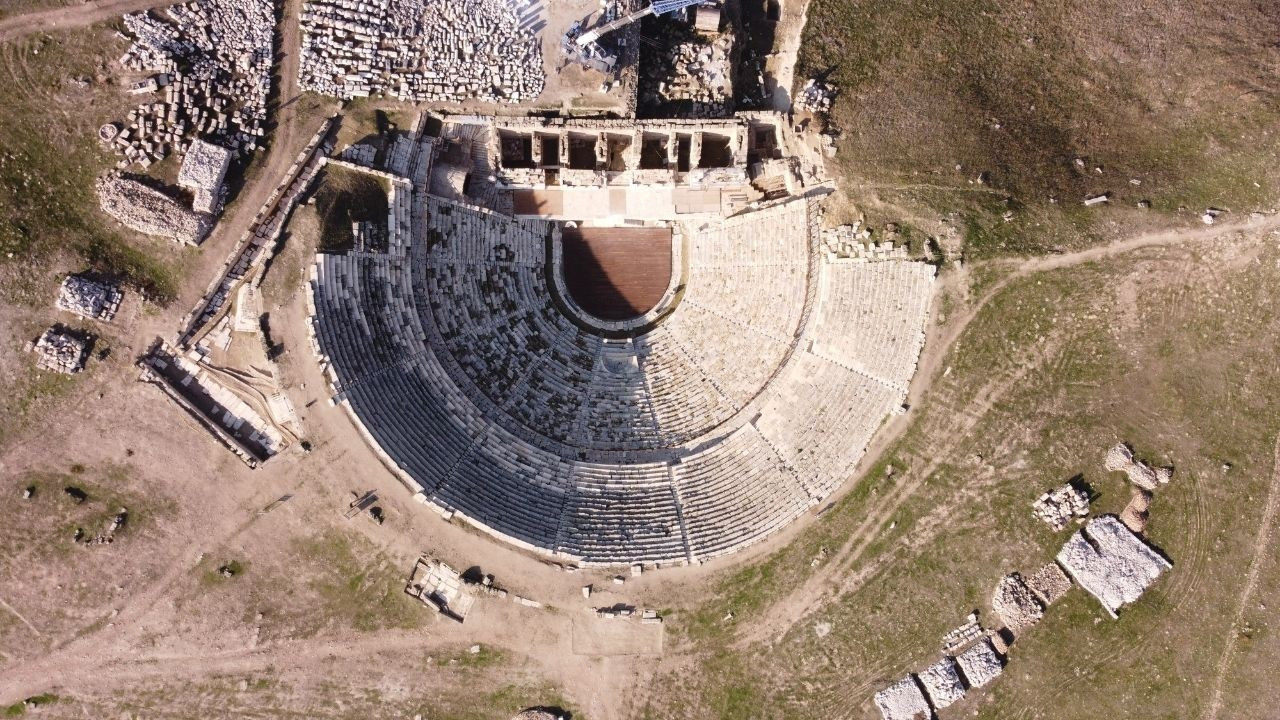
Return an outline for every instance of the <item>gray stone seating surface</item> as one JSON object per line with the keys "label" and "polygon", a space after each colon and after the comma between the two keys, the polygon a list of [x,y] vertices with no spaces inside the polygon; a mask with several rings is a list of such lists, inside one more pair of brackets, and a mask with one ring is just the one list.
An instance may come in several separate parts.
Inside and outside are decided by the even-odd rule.
{"label": "gray stone seating surface", "polygon": [[[683,305],[662,329],[677,340],[689,359],[735,407],[739,407],[756,394],[778,367],[787,353],[789,344],[756,333],[744,332],[741,327],[725,317],[705,310],[693,304]],[[738,362],[743,357],[753,358],[751,363]]]}
{"label": "gray stone seating surface", "polygon": [[691,551],[698,558],[707,559],[733,552],[759,540],[792,520],[812,504],[807,493],[753,426],[745,425],[733,434],[708,448],[683,458],[674,470],[676,485],[682,504]]}
{"label": "gray stone seating surface", "polygon": [[[787,343],[794,336],[805,301],[807,266],[786,265],[776,267],[756,266],[729,268],[691,266],[688,292],[695,305],[729,318],[753,331]],[[752,289],[750,293],[742,293],[743,287]]]}
{"label": "gray stone seating surface", "polygon": [[602,464],[577,463],[573,472],[573,491],[568,497],[564,523],[557,544],[561,550],[599,562],[627,563],[646,557],[683,557],[688,552],[680,512],[667,465],[663,463],[651,463],[622,466]]}
{"label": "gray stone seating surface", "polygon": [[642,356],[641,365],[656,423],[667,446],[674,446],[689,441],[728,419],[743,403],[733,403],[729,399],[697,364],[678,337],[662,325],[636,340]]}
{"label": "gray stone seating surface", "polygon": [[796,231],[808,225],[807,206],[804,201],[795,201],[755,213],[748,213],[716,223],[708,223],[695,233],[690,244],[690,266],[701,268],[740,268],[752,266],[806,266],[809,259],[809,249],[807,245],[795,242]]}
{"label": "gray stone seating surface", "polygon": [[882,262],[825,264],[823,268],[817,324],[814,334],[820,353],[847,366],[856,368],[896,386],[905,387],[914,373],[915,365],[924,341],[924,325],[934,272],[932,266],[916,262],[891,260]]}
{"label": "gray stone seating surface", "polygon": [[[838,284],[853,276],[816,260],[812,209],[801,201],[730,220],[716,229],[724,243],[738,243],[746,259],[734,267],[732,253],[708,240],[710,227],[691,235],[705,264],[692,263],[685,301],[657,327],[631,340],[607,340],[572,323],[550,299],[545,263],[549,223],[512,221],[482,209],[433,198],[397,187],[390,216],[426,218],[426,228],[409,225],[386,252],[318,256],[312,278],[314,338],[336,395],[387,462],[441,511],[451,511],[509,542],[591,564],[702,562],[757,542],[810,508],[846,478],[875,431],[906,389],[888,380],[910,377],[910,344],[883,354],[840,355],[822,340],[866,314],[918,330],[923,325],[928,289],[903,272],[902,293],[925,293],[924,300],[899,306],[873,274],[860,291],[818,292],[818,285]],[[808,229],[809,246],[796,237],[796,228]],[[758,297],[754,304],[733,299],[734,295]]]}
{"label": "gray stone seating surface", "polygon": [[[771,386],[766,400],[762,403],[760,419],[755,423],[762,435],[805,483],[816,498],[825,497],[847,477],[884,419],[901,399],[900,393],[892,388],[807,352],[799,352]],[[794,408],[804,408],[804,412],[796,413]]]}
{"label": "gray stone seating surface", "polygon": [[432,197],[428,201],[429,230],[427,239],[432,261],[509,262],[528,265],[542,265],[545,252],[545,241],[548,224],[537,220],[515,221],[500,215]]}
{"label": "gray stone seating surface", "polygon": [[576,434],[582,437],[588,445],[605,449],[635,449],[660,444],[660,432],[638,353],[630,342],[605,342],[597,355],[591,379],[587,391],[581,426]]}

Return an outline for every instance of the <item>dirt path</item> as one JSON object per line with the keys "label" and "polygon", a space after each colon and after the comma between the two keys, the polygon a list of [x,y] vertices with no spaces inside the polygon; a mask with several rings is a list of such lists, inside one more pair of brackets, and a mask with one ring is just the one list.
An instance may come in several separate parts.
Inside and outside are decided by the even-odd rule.
{"label": "dirt path", "polygon": [[95,0],[83,4],[23,14],[0,20],[0,41],[6,41],[36,32],[51,32],[83,27],[110,20],[125,14],[173,4],[176,0]]}
{"label": "dirt path", "polygon": [[792,105],[791,89],[794,83],[794,74],[797,57],[806,21],[808,8],[811,0],[786,0],[783,5],[775,39],[776,52],[767,60],[766,73],[770,83],[772,108],[780,112],[790,112]]}
{"label": "dirt path", "polygon": [[1273,455],[1273,468],[1269,490],[1244,587],[1240,595],[1236,610],[1223,653],[1217,664],[1211,699],[1204,716],[1205,720],[1216,720],[1221,710],[1225,680],[1234,656],[1244,616],[1257,586],[1262,565],[1270,556],[1268,551],[1277,513],[1280,508],[1280,438],[1278,436]]}
{"label": "dirt path", "polygon": [[[908,393],[908,404],[914,407],[942,376],[944,359],[971,322],[988,303],[1014,281],[1033,274],[1104,259],[1142,248],[1173,245],[1204,240],[1238,231],[1268,231],[1280,228],[1280,215],[1264,215],[1231,223],[1147,233],[1125,240],[1072,253],[1028,259],[1012,266],[1011,272],[990,286],[985,293],[944,324],[931,327]],[[919,472],[913,470],[910,481],[891,490],[831,557],[823,572],[814,575],[770,608],[760,622],[752,623],[737,640],[739,647],[766,640],[776,642],[812,611],[831,598],[865,581],[866,573],[857,570],[856,565],[865,551],[890,523],[894,513],[917,489],[947,454],[950,443],[928,458]],[[1016,375],[981,391],[979,406],[955,413],[958,422],[944,436],[958,440],[976,425],[1000,396],[1018,382],[1021,377]],[[892,419],[875,438],[855,471],[852,482],[860,480],[867,469],[876,465],[888,448],[903,436],[914,420],[912,412]],[[955,277],[944,282],[956,283]]]}
{"label": "dirt path", "polygon": [[303,0],[285,0],[283,18],[279,26],[279,61],[274,78],[279,84],[274,130],[263,163],[251,170],[247,181],[216,228],[203,244],[197,267],[189,274],[192,279],[174,306],[188,310],[199,301],[236,246],[240,237],[249,230],[258,212],[267,201],[309,139],[318,131],[325,118],[320,113],[304,119],[298,106],[301,95],[298,85],[298,73],[300,61],[300,16]]}

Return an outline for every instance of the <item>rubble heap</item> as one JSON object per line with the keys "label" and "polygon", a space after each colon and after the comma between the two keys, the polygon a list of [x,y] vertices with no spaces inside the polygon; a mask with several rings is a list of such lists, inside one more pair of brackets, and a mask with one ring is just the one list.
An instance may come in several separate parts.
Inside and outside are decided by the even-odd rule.
{"label": "rubble heap", "polygon": [[944,656],[941,660],[919,673],[919,679],[935,709],[941,709],[949,706],[963,697],[966,691],[958,672],[957,665],[953,658]]}
{"label": "rubble heap", "polygon": [[97,193],[102,209],[125,226],[145,234],[169,238],[181,242],[198,244],[208,232],[210,225],[208,217],[191,211],[167,196],[137,181],[115,174],[111,174],[97,180]]}
{"label": "rubble heap", "polygon": [[1121,471],[1125,473],[1133,484],[1144,490],[1153,491],[1159,486],[1166,484],[1172,479],[1172,468],[1153,468],[1145,463],[1135,460],[1131,449],[1125,443],[1120,443],[1109,450],[1106,455],[1104,464],[1107,470],[1111,472]]}
{"label": "rubble heap", "polygon": [[522,25],[513,5],[499,0],[309,0],[302,11],[302,60],[299,72],[300,88],[345,99],[383,93],[407,101],[458,102],[468,100],[517,103],[538,97],[546,83],[539,35]]}
{"label": "rubble heap", "polygon": [[193,209],[199,212],[216,214],[220,211],[224,194],[224,180],[232,159],[232,152],[226,148],[198,139],[192,142],[187,150],[177,178],[178,185],[194,192]]}
{"label": "rubble heap", "polygon": [[1014,630],[1019,630],[1035,624],[1043,617],[1043,609],[1028,587],[1019,573],[1015,572],[1002,578],[994,592],[991,601],[992,608],[1008,627]]}
{"label": "rubble heap", "polygon": [[928,702],[915,678],[911,675],[907,675],[875,694],[874,701],[885,720],[914,720],[919,717],[929,718],[932,714]]}
{"label": "rubble heap", "polygon": [[56,304],[57,309],[68,311],[85,318],[108,322],[115,316],[124,295],[117,286],[109,283],[96,281],[82,276],[68,275],[61,284]]}
{"label": "rubble heap", "polygon": [[37,354],[36,365],[38,369],[66,374],[78,373],[83,369],[88,350],[88,341],[56,326],[47,329],[35,343],[28,348]]}
{"label": "rubble heap", "polygon": [[872,234],[870,228],[863,227],[859,221],[851,225],[844,225],[823,229],[822,234],[823,247],[829,259],[885,260],[894,259],[908,259],[909,255],[908,248],[904,245],[895,246],[890,240],[877,243],[871,240]]}
{"label": "rubble heap", "polygon": [[1089,511],[1089,498],[1085,492],[1069,483],[1043,494],[1034,502],[1032,507],[1034,516],[1048,524],[1057,532],[1065,528],[1073,517],[1083,518],[1087,516]]}
{"label": "rubble heap", "polygon": [[1042,567],[1026,580],[1026,585],[1041,603],[1043,607],[1048,607],[1064,595],[1071,588],[1071,580],[1056,562],[1050,562]]}
{"label": "rubble heap", "polygon": [[956,661],[970,688],[983,687],[1003,672],[1003,665],[1000,657],[995,650],[990,639],[984,639],[956,657]]}
{"label": "rubble heap", "polygon": [[710,42],[703,40],[676,43],[667,48],[667,55],[650,67],[644,86],[649,88],[643,102],[654,105],[673,104],[682,117],[703,118],[727,117],[733,113],[733,97],[731,52],[734,35],[726,31]]}
{"label": "rubble heap", "polygon": [[1114,516],[1107,515],[1094,518],[1084,528],[1073,535],[1057,554],[1057,561],[1083,588],[1098,599],[1113,617],[1122,606],[1137,600],[1149,585],[1172,565],[1148,546]]}
{"label": "rubble heap", "polygon": [[794,105],[797,109],[817,114],[825,114],[829,112],[837,91],[835,87],[814,79],[809,79],[794,100]]}
{"label": "rubble heap", "polygon": [[273,51],[274,14],[272,0],[197,0],[165,9],[168,21],[144,12],[124,15],[125,30],[135,39],[119,62],[129,69],[153,75],[130,88],[135,95],[163,91],[163,100],[141,104],[129,113],[125,128],[109,141],[124,158],[119,164],[122,169],[135,162],[145,167],[186,146],[192,137],[204,136],[245,155],[256,149],[264,133]]}

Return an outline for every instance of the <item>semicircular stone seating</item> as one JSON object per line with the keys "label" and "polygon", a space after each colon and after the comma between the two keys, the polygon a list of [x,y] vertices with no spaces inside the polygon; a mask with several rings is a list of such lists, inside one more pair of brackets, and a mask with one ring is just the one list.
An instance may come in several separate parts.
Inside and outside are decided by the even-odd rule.
{"label": "semicircular stone seating", "polygon": [[[555,223],[515,219],[423,194],[413,196],[415,228],[398,231],[387,253],[318,254],[312,275],[312,323],[317,349],[336,397],[384,461],[436,508],[459,516],[508,542],[585,564],[701,562],[756,543],[826,497],[847,477],[885,417],[901,406],[922,345],[933,277],[932,267],[915,261],[828,261],[818,254],[816,200],[801,199],[681,230],[688,269],[678,306],[657,325],[634,337],[608,338],[566,317],[548,285]],[[392,199],[406,218],[409,192]]]}

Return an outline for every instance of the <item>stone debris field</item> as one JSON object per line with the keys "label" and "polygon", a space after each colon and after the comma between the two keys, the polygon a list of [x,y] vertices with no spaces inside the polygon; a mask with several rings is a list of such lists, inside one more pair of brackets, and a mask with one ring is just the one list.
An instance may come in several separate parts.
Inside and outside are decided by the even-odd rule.
{"label": "stone debris field", "polygon": [[[978,623],[976,610],[964,625],[951,631],[943,638],[943,658],[917,675],[910,674],[893,682],[874,695],[874,702],[885,720],[933,719],[935,711],[952,705],[971,689],[986,686],[1003,672],[1010,643],[1041,620],[1046,610],[1070,590],[1073,579],[1115,619],[1120,608],[1137,600],[1156,579],[1173,565],[1113,514],[1093,518],[1067,540],[1054,559],[1026,578],[1016,571],[1003,576],[992,593],[990,605],[1003,626],[987,631]],[[1040,496],[1035,516],[1048,522],[1055,531],[1064,528],[1071,518],[1088,516],[1088,495],[1071,483]],[[1137,468],[1126,445],[1120,444],[1108,451],[1104,464],[1109,471]],[[1134,485],[1152,481],[1157,473],[1142,465],[1129,476],[1139,475]],[[1167,483],[1173,471],[1167,470],[1159,475]]]}
{"label": "stone debris field", "polygon": [[380,94],[410,101],[457,102],[472,100],[509,103],[530,101],[540,95],[546,83],[539,35],[522,26],[513,5],[499,0],[309,0],[302,11],[303,40],[299,82],[302,89],[345,99]]}
{"label": "stone debris field", "polygon": [[68,275],[60,285],[58,297],[55,304],[58,309],[73,313],[83,318],[108,322],[113,319],[123,298],[123,293],[116,285],[91,279],[87,277],[76,275]]}
{"label": "stone debris field", "polygon": [[125,127],[99,133],[124,157],[118,165],[122,169],[136,162],[144,168],[174,152],[183,152],[195,137],[211,140],[245,156],[262,144],[266,114],[266,100],[270,90],[273,49],[274,12],[271,0],[199,0],[169,7],[157,14],[142,12],[124,16],[125,30],[134,41],[119,62],[128,69],[148,75],[131,86],[132,93],[152,97],[129,113]]}
{"label": "stone debris field", "polygon": [[652,88],[648,97],[643,97],[640,101],[656,105],[669,104],[679,108],[681,117],[700,118],[724,117],[732,112],[733,104],[732,66],[731,59],[734,35],[726,31],[708,41],[691,41],[672,45],[659,65],[662,74],[649,74],[646,85]]}

